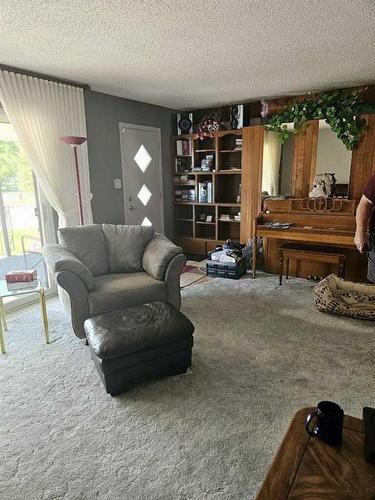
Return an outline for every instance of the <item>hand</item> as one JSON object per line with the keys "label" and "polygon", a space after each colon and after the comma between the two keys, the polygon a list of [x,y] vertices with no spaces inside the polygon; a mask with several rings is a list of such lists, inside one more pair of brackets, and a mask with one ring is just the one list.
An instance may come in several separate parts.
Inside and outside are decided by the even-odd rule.
{"label": "hand", "polygon": [[367,237],[366,233],[356,233],[358,232],[355,233],[354,242],[357,248],[360,253],[364,253],[368,244]]}

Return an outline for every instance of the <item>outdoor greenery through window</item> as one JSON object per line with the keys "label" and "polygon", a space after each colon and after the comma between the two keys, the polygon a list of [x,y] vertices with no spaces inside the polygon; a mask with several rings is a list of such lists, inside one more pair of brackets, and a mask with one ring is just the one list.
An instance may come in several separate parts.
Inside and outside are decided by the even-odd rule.
{"label": "outdoor greenery through window", "polygon": [[41,256],[40,222],[35,185],[31,169],[21,148],[11,124],[7,123],[0,123],[0,279],[3,279],[5,273],[11,270],[39,267]]}

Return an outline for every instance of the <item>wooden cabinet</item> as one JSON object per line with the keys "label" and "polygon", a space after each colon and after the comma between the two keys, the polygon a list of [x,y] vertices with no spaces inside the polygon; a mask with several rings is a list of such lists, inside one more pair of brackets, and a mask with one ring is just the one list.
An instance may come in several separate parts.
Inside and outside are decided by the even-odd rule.
{"label": "wooden cabinet", "polygon": [[260,125],[258,126],[246,127],[243,132],[243,163],[242,186],[241,209],[241,243],[246,244],[249,238],[252,238],[254,234],[254,220],[261,210],[261,195],[262,173],[263,155],[264,127]]}
{"label": "wooden cabinet", "polygon": [[[224,241],[229,238],[239,241],[240,237],[241,186],[243,168],[248,168],[243,159],[247,162],[248,145],[243,149],[243,129],[214,132],[211,137],[204,137],[202,141],[193,134],[174,137],[172,142],[173,156],[173,167],[174,229],[175,242],[181,242],[186,253],[200,255],[206,255],[207,251],[215,248],[218,241]],[[211,170],[200,170],[205,161]]]}

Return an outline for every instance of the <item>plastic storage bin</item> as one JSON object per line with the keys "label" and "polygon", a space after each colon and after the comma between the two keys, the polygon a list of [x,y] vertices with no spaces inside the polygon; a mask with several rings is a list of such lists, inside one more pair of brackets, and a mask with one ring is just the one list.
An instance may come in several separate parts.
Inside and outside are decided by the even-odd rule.
{"label": "plastic storage bin", "polygon": [[238,279],[246,273],[246,264],[245,259],[241,258],[235,263],[221,263],[216,261],[206,260],[206,270],[207,276],[224,278],[231,279]]}

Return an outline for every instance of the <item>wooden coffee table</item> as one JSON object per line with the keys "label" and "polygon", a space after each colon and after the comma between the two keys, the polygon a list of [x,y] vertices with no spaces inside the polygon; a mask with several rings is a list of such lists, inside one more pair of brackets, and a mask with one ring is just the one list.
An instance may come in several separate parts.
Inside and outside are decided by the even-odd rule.
{"label": "wooden coffee table", "polygon": [[317,439],[309,436],[305,429],[305,418],[314,408],[303,408],[296,413],[274,459],[267,475],[257,496],[257,500],[310,499],[321,500],[365,500],[375,499],[375,464],[367,463],[364,459],[364,436],[362,420],[345,415],[344,422],[343,443],[340,448],[333,448]]}

